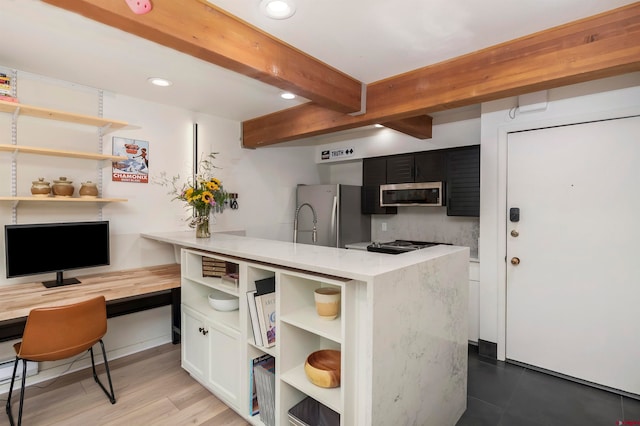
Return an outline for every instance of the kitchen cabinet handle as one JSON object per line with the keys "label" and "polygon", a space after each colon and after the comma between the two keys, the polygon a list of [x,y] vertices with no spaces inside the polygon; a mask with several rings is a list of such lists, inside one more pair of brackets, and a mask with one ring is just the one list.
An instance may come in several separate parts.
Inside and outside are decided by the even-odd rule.
{"label": "kitchen cabinet handle", "polygon": [[517,265],[520,264],[520,259],[517,257],[513,257],[511,260],[511,264],[513,265]]}

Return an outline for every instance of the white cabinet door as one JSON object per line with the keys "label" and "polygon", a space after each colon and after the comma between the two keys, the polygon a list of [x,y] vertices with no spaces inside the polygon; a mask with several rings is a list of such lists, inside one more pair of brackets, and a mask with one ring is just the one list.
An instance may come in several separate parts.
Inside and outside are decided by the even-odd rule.
{"label": "white cabinet door", "polygon": [[206,380],[208,369],[208,361],[207,357],[209,349],[208,344],[209,338],[204,332],[206,328],[203,318],[198,314],[183,305],[182,306],[182,367],[195,377],[202,381]]}
{"label": "white cabinet door", "polygon": [[240,334],[234,330],[219,324],[209,324],[208,330],[209,346],[208,350],[209,354],[209,374],[208,381],[210,385],[225,402],[239,408],[239,397],[242,374],[240,370],[241,364],[241,355]]}
{"label": "white cabinet door", "polygon": [[519,221],[510,221],[507,209],[507,317],[506,353],[507,358],[640,395],[640,381],[637,374],[640,337],[638,322],[638,301],[640,297],[640,269],[638,262],[640,195],[640,116],[620,119],[515,133],[508,136],[508,169],[507,208],[520,208]]}

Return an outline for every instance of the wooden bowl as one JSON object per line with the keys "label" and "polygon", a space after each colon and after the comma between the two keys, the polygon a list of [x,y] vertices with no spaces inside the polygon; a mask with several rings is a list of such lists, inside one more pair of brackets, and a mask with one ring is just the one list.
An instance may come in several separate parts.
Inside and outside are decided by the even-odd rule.
{"label": "wooden bowl", "polygon": [[324,388],[334,388],[340,386],[341,370],[341,352],[336,350],[320,350],[310,354],[307,358],[304,368],[306,374],[311,383]]}

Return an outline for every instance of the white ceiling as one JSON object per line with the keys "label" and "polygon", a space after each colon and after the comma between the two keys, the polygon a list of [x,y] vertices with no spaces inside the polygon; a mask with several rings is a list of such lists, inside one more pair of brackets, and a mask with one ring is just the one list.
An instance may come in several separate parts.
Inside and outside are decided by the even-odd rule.
{"label": "white ceiling", "polygon": [[[272,20],[259,14],[259,0],[208,0],[212,3],[301,50],[365,83],[369,83],[535,32],[634,2],[629,0],[422,0],[296,0],[297,13],[289,20]],[[305,100],[286,101],[279,98],[280,90],[181,53],[35,0],[0,0],[0,41],[0,65],[118,93],[241,121],[293,106]],[[173,86],[163,89],[151,86],[145,80],[152,76],[166,77],[174,82]]]}

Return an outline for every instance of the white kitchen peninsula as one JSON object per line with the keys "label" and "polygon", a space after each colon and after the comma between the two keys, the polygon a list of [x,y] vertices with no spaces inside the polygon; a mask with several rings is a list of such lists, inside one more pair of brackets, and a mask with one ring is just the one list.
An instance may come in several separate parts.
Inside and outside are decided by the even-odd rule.
{"label": "white kitchen peninsula", "polygon": [[[340,414],[342,425],[454,425],[466,409],[469,248],[442,245],[397,255],[316,246],[214,233],[210,239],[196,239],[192,232],[141,234],[145,238],[181,247],[183,366],[194,377],[251,423],[261,426],[260,415],[250,416],[250,361],[265,352],[276,357],[276,426],[288,425],[288,410],[308,395]],[[275,347],[265,348],[254,344],[245,292],[255,289],[255,280],[274,276],[276,284],[277,342]],[[304,361],[311,352],[327,348],[341,350],[342,379],[340,388],[331,389],[320,388],[307,381],[303,369]],[[313,289],[326,286],[338,287],[342,291],[341,314],[335,321],[319,320],[314,312]],[[240,271],[238,287],[229,286],[217,278],[205,277],[202,273],[202,258],[230,262]],[[213,288],[240,297],[240,309],[232,312],[218,312],[207,306],[206,295]],[[209,339],[207,343],[193,342],[199,339]]]}

